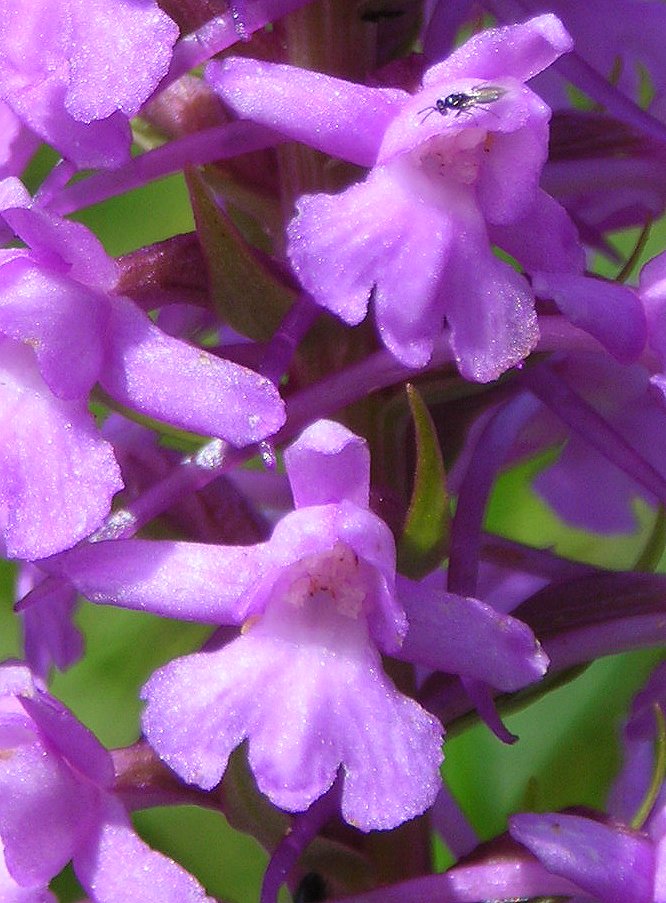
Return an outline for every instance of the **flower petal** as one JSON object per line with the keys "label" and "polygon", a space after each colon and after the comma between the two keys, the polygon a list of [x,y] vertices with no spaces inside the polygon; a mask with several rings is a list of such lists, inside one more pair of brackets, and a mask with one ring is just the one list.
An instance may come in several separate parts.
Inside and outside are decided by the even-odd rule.
{"label": "flower petal", "polygon": [[98,829],[90,831],[74,856],[74,871],[85,890],[96,903],[125,903],[129,900],[140,900],[144,903],[213,903],[197,880],[170,858],[148,847],[134,831],[122,805],[110,795],[104,801]]}
{"label": "flower petal", "polygon": [[0,899],[5,903],[57,903],[55,896],[50,892],[43,882],[28,887],[17,884],[8,871],[6,867],[4,856],[0,849]]}
{"label": "flower petal", "polygon": [[110,444],[100,438],[84,403],[77,401],[66,401],[53,397],[40,377],[32,350],[5,339],[0,344],[2,351],[0,409],[0,457],[3,478],[0,484],[0,523],[7,555],[30,560],[47,556],[70,547],[97,527],[109,512],[112,496],[123,486]]}
{"label": "flower petal", "polygon": [[296,507],[336,503],[345,499],[362,508],[367,508],[369,503],[370,469],[370,458],[367,442],[340,424],[326,420],[319,420],[307,428],[285,452],[285,463]]}
{"label": "flower petal", "polygon": [[399,597],[406,609],[409,628],[401,649],[395,654],[398,658],[451,674],[475,678],[503,691],[514,691],[541,678],[547,670],[548,659],[529,627],[508,615],[498,613],[490,606],[476,599],[467,598],[443,591],[443,579],[437,572],[418,584],[399,577],[398,586]]}
{"label": "flower petal", "polygon": [[305,556],[329,550],[339,542],[351,547],[360,558],[379,571],[391,587],[394,583],[396,554],[393,536],[385,522],[372,512],[344,500],[338,505],[312,506],[298,509],[284,517],[276,526],[272,537],[269,543],[273,560],[277,567],[291,564]]}
{"label": "flower petal", "polygon": [[240,365],[218,358],[206,351],[169,336],[157,328],[143,312],[126,298],[114,297],[109,329],[108,352],[100,383],[115,399],[150,416],[199,433],[224,439],[238,447],[263,439],[279,430],[285,419],[284,405],[272,381]]}
{"label": "flower petal", "polygon": [[298,205],[298,214],[288,227],[289,255],[300,281],[318,303],[352,325],[363,320],[371,294],[375,298],[379,331],[386,346],[404,363],[410,366],[421,366],[428,362],[434,342],[443,329],[443,312],[437,303],[439,282],[450,252],[453,225],[445,209],[434,206],[413,190],[409,171],[397,161],[389,166],[376,168],[364,183],[353,186],[338,196],[319,195],[302,197]]}
{"label": "flower petal", "polygon": [[229,547],[186,542],[175,542],[129,539],[87,544],[44,564],[49,570],[65,577],[91,602],[147,611],[169,617],[219,624],[238,624],[245,620],[255,585],[259,585],[273,565],[267,545]]}
{"label": "flower petal", "polygon": [[17,204],[13,209],[5,209],[3,215],[14,231],[32,251],[36,263],[53,261],[55,270],[61,268],[68,278],[103,292],[112,290],[119,279],[119,268],[115,261],[107,254],[100,240],[83,224],[67,220],[40,209]]}
{"label": "flower petal", "polygon": [[574,882],[587,892],[604,903],[652,903],[655,864],[652,845],[645,837],[621,828],[616,828],[579,816],[564,814],[545,813],[540,815],[524,814],[515,815],[510,820],[510,834],[528,848],[551,872]]}
{"label": "flower petal", "polygon": [[23,173],[40,144],[38,137],[28,130],[7,104],[0,100],[0,177],[5,176],[9,177]]}
{"label": "flower petal", "polygon": [[[28,126],[81,166],[115,166],[129,157],[130,133],[127,116],[134,114],[154,89],[168,66],[172,46],[178,35],[178,29],[153,0],[129,4],[124,0],[65,0],[57,4],[36,0],[27,6],[19,0],[5,0],[0,27],[0,82],[5,100]],[[126,65],[119,66],[115,63],[121,54]]]}
{"label": "flower petal", "polygon": [[8,208],[29,207],[32,202],[32,197],[23,184],[20,179],[14,176],[10,176],[0,181],[0,210],[4,213]]}
{"label": "flower petal", "polygon": [[441,761],[441,727],[412,700],[399,694],[383,675],[379,657],[368,648],[348,654],[317,644],[287,642],[269,635],[256,635],[257,628],[219,652],[199,654],[175,661],[155,673],[142,692],[148,703],[143,722],[146,735],[161,757],[185,779],[206,788],[214,787],[223,775],[230,752],[249,737],[249,760],[260,789],[279,807],[302,812],[331,786],[341,764],[345,775],[342,807],[345,818],[360,829],[389,828],[423,812],[433,802],[439,787],[439,765]]}
{"label": "flower petal", "polygon": [[70,3],[54,4],[39,0],[27,6],[19,0],[5,0],[0,21],[0,82],[3,98],[16,114],[28,127],[81,166],[114,166],[129,158],[130,130],[126,117],[116,113],[91,125],[76,120],[66,109],[70,77],[69,64],[72,36]]}
{"label": "flower petal", "polygon": [[[177,659],[156,671],[142,689],[141,696],[147,703],[142,719],[143,733],[160,757],[184,780],[210,790],[222,779],[230,753],[248,736],[245,722],[247,699],[254,695],[257,704],[271,692],[272,684],[257,686],[257,672],[251,657],[237,659],[235,641],[220,651],[204,652]],[[261,674],[262,682],[267,675]]]}
{"label": "flower petal", "polygon": [[[46,680],[52,666],[64,671],[80,659],[83,653],[83,636],[73,622],[77,599],[77,592],[69,583],[54,581],[46,597],[40,597],[38,605],[28,607],[20,613],[23,629],[25,658],[34,673]],[[20,569],[17,582],[17,595],[19,600],[43,581],[44,574],[30,564],[24,564]]]}
{"label": "flower petal", "polygon": [[[15,734],[10,749],[4,737],[1,745],[5,749],[0,764],[0,793],[3,804],[0,810],[0,835],[5,847],[5,859],[11,875],[20,883],[28,885],[45,884],[61,870],[71,857],[74,850],[94,819],[97,802],[97,791],[94,786],[75,777],[73,771],[39,739],[27,725],[22,742],[17,744]],[[0,725],[0,729],[4,734],[5,725]]]}
{"label": "flower petal", "polygon": [[518,260],[527,271],[532,272],[536,270],[582,274],[585,266],[585,252],[579,240],[577,230],[565,209],[543,190],[537,189],[530,207],[522,217],[515,222],[489,223],[488,229],[491,240]]}
{"label": "flower petal", "polygon": [[636,293],[629,288],[619,284],[570,274],[537,272],[532,275],[533,290],[542,297],[553,299],[564,315],[575,325],[591,334],[621,363],[628,364],[636,360],[644,349],[647,338],[646,317],[640,300]]}
{"label": "flower petal", "polygon": [[649,338],[649,344],[659,355],[662,368],[666,367],[666,253],[661,253],[646,264],[641,271],[639,283],[639,293],[645,309],[648,324]]}
{"label": "flower petal", "polygon": [[574,528],[592,530],[605,534],[620,533],[629,533],[636,529],[637,521],[633,506],[634,497],[645,494],[640,486],[627,475],[577,436],[572,436],[556,460],[537,475],[533,483],[534,489],[557,513],[559,517]]}
{"label": "flower petal", "polygon": [[56,753],[76,772],[90,781],[101,786],[111,786],[114,778],[113,762],[109,753],[99,742],[92,732],[79,722],[67,708],[54,698],[41,693],[31,698],[21,698],[21,704],[32,720],[40,735],[40,739],[45,741],[51,753]]}
{"label": "flower petal", "polygon": [[[478,203],[488,224],[511,223],[523,217],[534,204],[543,167],[547,160],[550,111],[536,94],[523,87],[522,97],[509,105],[501,123],[502,130],[488,130],[487,150],[477,186]],[[520,123],[510,129],[512,115]],[[512,173],[519,173],[519,177],[513,178]]]}
{"label": "flower petal", "polygon": [[456,78],[473,76],[481,80],[491,80],[505,76],[512,76],[522,81],[526,81],[553,63],[560,56],[574,48],[572,39],[556,15],[548,13],[530,19],[523,23],[484,30],[474,35],[444,61],[430,68],[426,73],[423,80],[424,86]]}
{"label": "flower petal", "polygon": [[[483,200],[488,216],[507,219],[507,211],[524,206],[524,196],[531,198],[536,190],[541,170],[547,157],[548,127],[551,111],[537,95],[516,79],[505,77],[489,88],[491,100],[474,100],[479,89],[478,78],[469,77],[440,84],[430,85],[409,98],[387,128],[377,158],[377,164],[389,163],[391,159],[408,152],[428,152],[427,142],[435,153],[439,144],[444,151],[443,160],[454,150],[462,151],[483,141],[483,167],[489,166],[488,185],[480,184],[487,196]],[[440,106],[446,102],[443,96],[468,96],[471,104],[455,112]],[[499,210],[492,208],[498,196],[501,203]],[[518,181],[512,177],[520,172]]]}
{"label": "flower petal", "polygon": [[102,338],[108,318],[105,300],[100,294],[64,276],[37,266],[29,256],[21,255],[0,267],[2,290],[0,297],[0,332],[33,348],[43,377],[50,389],[61,398],[71,399],[86,396],[98,378],[103,360]]}
{"label": "flower petal", "polygon": [[[367,594],[365,607],[372,637],[383,651],[390,653],[399,647],[407,626],[404,611],[394,595],[396,559],[395,543],[389,527],[372,512],[344,500],[339,505],[313,506],[298,509],[284,517],[277,525],[269,544],[275,566],[282,568],[294,564],[305,558],[328,553],[339,543],[347,547],[360,559],[357,564],[364,572],[363,587]],[[267,583],[253,598],[253,611],[262,610],[273,585]]]}
{"label": "flower petal", "polygon": [[484,222],[476,208],[468,200],[460,198],[455,214],[455,223],[458,233],[440,290],[446,301],[446,314],[451,330],[451,342],[462,376],[481,382],[489,382],[526,358],[537,342],[538,330],[533,295],[527,281],[507,264],[495,257],[491,251]]}
{"label": "flower petal", "polygon": [[329,154],[363,166],[371,166],[375,161],[383,133],[409,95],[398,89],[369,87],[305,69],[244,58],[231,58],[221,62],[210,63],[206,71],[206,78],[216,92],[239,116],[273,128],[281,134]]}
{"label": "flower petal", "polygon": [[69,76],[65,107],[79,121],[103,120],[119,109],[128,117],[133,116],[152,93],[169,66],[172,48],[179,35],[179,29],[154,0],[129,3],[125,0],[68,0],[57,5],[68,9],[72,30],[66,54]]}
{"label": "flower petal", "polygon": [[342,798],[342,812],[347,821],[362,830],[389,829],[426,811],[433,803],[440,788],[439,767],[443,758],[441,750],[443,738],[440,724],[411,699],[399,693],[378,666],[364,673],[351,671],[339,678],[346,690],[353,686],[354,690],[347,712],[340,719],[338,728],[345,741],[345,757],[343,761],[345,776]]}

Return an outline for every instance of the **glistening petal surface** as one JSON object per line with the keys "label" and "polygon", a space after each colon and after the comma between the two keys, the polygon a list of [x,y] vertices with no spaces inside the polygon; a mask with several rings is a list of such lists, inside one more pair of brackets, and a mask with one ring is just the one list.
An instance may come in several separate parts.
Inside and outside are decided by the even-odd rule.
{"label": "glistening petal surface", "polygon": [[[69,860],[78,843],[94,820],[98,794],[93,786],[77,778],[65,762],[39,740],[28,726],[23,743],[7,749],[7,742],[2,742],[5,752],[0,763],[0,791],[3,803],[0,813],[0,836],[5,846],[5,857],[10,873],[22,884],[46,883],[59,872]],[[0,724],[0,732],[4,733],[5,725]]]}
{"label": "glistening petal surface", "polygon": [[110,795],[105,799],[101,808],[98,827],[90,831],[76,852],[74,859],[74,870],[81,884],[96,903],[125,903],[129,900],[140,900],[144,903],[213,903],[197,880],[169,857],[150,848],[135,832],[122,805]]}
{"label": "glistening petal surface", "polygon": [[4,537],[5,554],[30,560],[47,556],[72,546],[97,527],[109,512],[113,496],[123,485],[110,444],[100,438],[84,402],[66,401],[53,397],[38,373],[34,357],[29,349],[5,339],[0,344],[2,350],[0,408],[0,467],[4,476],[0,488],[0,529]]}
{"label": "glistening petal surface", "polygon": [[552,14],[547,13],[533,18],[523,23],[488,29],[474,35],[442,62],[431,67],[424,76],[424,86],[463,76],[473,76],[489,82],[496,78],[509,75],[521,81],[526,81],[550,65],[562,54],[573,48],[573,41],[559,19]]}
{"label": "glistening petal surface", "polygon": [[251,632],[217,653],[192,656],[172,663],[154,674],[143,692],[149,703],[143,719],[145,733],[163,759],[186,780],[211,788],[221,779],[231,750],[249,737],[249,760],[260,788],[275,804],[290,811],[302,811],[330,787],[341,764],[345,775],[342,806],[345,819],[363,830],[392,827],[424,811],[433,802],[438,789],[441,754],[441,727],[413,701],[401,696],[383,675],[379,658],[368,653],[345,655],[318,645],[298,645],[266,635],[253,636]]}
{"label": "glistening petal surface", "polygon": [[540,815],[520,814],[510,819],[510,834],[532,852],[548,870],[577,884],[585,891],[604,903],[653,903],[654,855],[651,843],[646,837],[630,831],[605,825],[584,817],[566,814],[545,813]]}
{"label": "glistening petal surface", "polygon": [[372,166],[375,161],[383,132],[410,95],[397,89],[368,87],[297,67],[242,58],[231,58],[221,62],[213,62],[207,67],[206,78],[216,92],[239,116],[273,128],[279,133],[329,154],[363,166]]}
{"label": "glistening petal surface", "polygon": [[277,431],[285,419],[284,405],[276,388],[270,380],[238,364],[218,358],[206,351],[171,337],[157,328],[146,315],[127,298],[113,297],[105,366],[100,378],[101,384],[115,399],[150,416],[195,432],[224,439],[238,447],[261,440]]}
{"label": "glistening petal surface", "polygon": [[476,599],[462,597],[443,591],[442,581],[436,573],[418,584],[399,577],[398,591],[407,613],[409,629],[397,657],[440,671],[476,678],[504,691],[514,691],[541,678],[547,669],[548,660],[529,627],[508,615],[498,613],[490,606]]}
{"label": "glistening petal surface", "polygon": [[367,507],[369,503],[370,471],[370,456],[366,441],[334,421],[319,420],[307,428],[285,452],[285,463],[296,507],[334,503],[346,499],[360,507]]}
{"label": "glistening petal surface", "polygon": [[423,366],[429,360],[434,340],[442,330],[443,312],[438,304],[438,283],[449,256],[453,225],[449,217],[412,190],[407,170],[404,182],[394,166],[378,167],[365,181],[336,196],[322,195],[306,196],[299,201],[297,217],[288,226],[289,255],[299,279],[319,304],[351,324],[359,323],[365,315],[370,298],[374,297],[377,308],[377,323],[383,341],[401,362],[413,366]]}
{"label": "glistening petal surface", "polygon": [[65,399],[85,398],[99,377],[103,359],[103,336],[108,318],[107,304],[100,294],[61,274],[38,266],[27,255],[21,255],[0,267],[0,332],[33,348],[44,380],[55,394]]}
{"label": "glistening petal surface", "polygon": [[246,616],[253,589],[273,567],[268,545],[230,547],[195,543],[129,539],[88,544],[61,556],[49,566],[52,571],[65,577],[85,596],[93,602],[147,611],[169,617],[219,624],[240,623]]}

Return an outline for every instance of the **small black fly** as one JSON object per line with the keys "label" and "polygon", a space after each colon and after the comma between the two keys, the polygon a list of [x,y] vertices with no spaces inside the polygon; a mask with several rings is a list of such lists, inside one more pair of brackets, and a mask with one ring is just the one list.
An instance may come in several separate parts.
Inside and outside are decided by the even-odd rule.
{"label": "small black fly", "polygon": [[491,85],[479,85],[466,92],[458,92],[452,93],[445,97],[436,100],[435,105],[427,107],[422,110],[418,111],[418,115],[424,113],[426,114],[421,121],[422,124],[433,112],[445,116],[450,112],[455,112],[456,117],[478,106],[484,107],[497,101],[506,94],[506,89]]}

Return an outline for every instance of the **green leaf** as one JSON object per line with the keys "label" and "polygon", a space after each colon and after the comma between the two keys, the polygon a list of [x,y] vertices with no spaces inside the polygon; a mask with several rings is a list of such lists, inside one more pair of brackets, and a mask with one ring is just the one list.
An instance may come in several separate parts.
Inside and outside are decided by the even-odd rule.
{"label": "green leaf", "polygon": [[414,579],[420,579],[438,566],[447,554],[450,530],[449,498],[446,485],[446,474],[436,431],[427,407],[414,386],[408,384],[406,388],[415,429],[416,447],[416,466],[412,495],[401,539],[398,545],[398,569],[407,576]]}
{"label": "green leaf", "polygon": [[656,726],[655,761],[650,785],[639,809],[631,821],[631,827],[637,830],[641,830],[651,813],[663,786],[666,769],[666,722],[661,706],[654,701],[653,708]]}
{"label": "green leaf", "polygon": [[265,341],[273,335],[296,296],[296,291],[281,278],[276,266],[272,267],[270,259],[257,249],[250,245],[220,204],[216,202],[214,194],[204,178],[196,170],[188,169],[185,175],[190,194],[197,232],[208,269],[212,299],[217,311],[224,321],[241,334],[258,341]]}
{"label": "green leaf", "polygon": [[666,510],[663,505],[659,505],[657,509],[657,515],[654,524],[643,549],[636,561],[633,570],[649,572],[655,572],[657,569],[666,548]]}

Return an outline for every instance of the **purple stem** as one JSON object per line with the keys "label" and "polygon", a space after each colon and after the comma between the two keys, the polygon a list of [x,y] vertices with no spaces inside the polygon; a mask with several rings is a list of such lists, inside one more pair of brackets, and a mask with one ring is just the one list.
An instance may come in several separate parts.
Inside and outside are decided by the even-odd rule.
{"label": "purple stem", "polygon": [[666,576],[662,574],[600,572],[544,587],[515,609],[513,615],[528,624],[542,642],[551,662],[551,671],[558,671],[611,654],[663,644],[666,640],[666,622],[664,618],[664,600],[666,596]]}
{"label": "purple stem", "polygon": [[[418,371],[404,367],[387,350],[378,351],[367,358],[298,392],[287,401],[287,424],[271,439],[274,446],[290,441],[308,422],[328,415],[375,391],[405,380],[416,373],[423,373],[451,363],[452,356],[447,337],[443,336],[437,344],[429,367]],[[185,493],[200,489],[257,452],[256,445],[237,450],[217,438],[205,445],[196,455],[184,459],[177,469],[142,493],[139,497],[125,507],[112,513],[88,541],[128,538],[157,515],[166,510]],[[286,346],[292,329],[296,332],[307,324],[311,313],[305,307],[293,313],[294,322],[284,324]],[[552,317],[563,329],[553,323],[549,333],[554,343],[554,335],[573,338],[574,342],[584,335],[577,329],[570,334],[563,319]],[[44,580],[37,589],[26,596],[18,605],[26,608],[51,589]],[[474,574],[478,565],[478,545],[473,562]],[[459,594],[475,595],[471,590]]]}
{"label": "purple stem", "polygon": [[98,172],[87,178],[66,187],[54,198],[50,205],[51,210],[61,215],[65,215],[144,185],[149,182],[182,170],[186,166],[203,164],[274,146],[284,140],[268,128],[244,120],[202,130],[168,142],[161,146],[132,158],[129,162],[114,170]]}
{"label": "purple stem", "polygon": [[643,188],[647,192],[659,191],[659,187],[663,184],[664,159],[663,154],[658,156],[652,151],[649,158],[631,156],[623,157],[610,157],[561,161],[551,161],[544,167],[541,186],[546,192],[559,199],[573,197],[579,194],[620,190],[629,185],[636,191]]}
{"label": "purple stem", "polygon": [[666,481],[600,414],[578,395],[547,365],[527,369],[522,375],[523,385],[531,391],[540,401],[583,438],[603,456],[640,484],[666,505]]}
{"label": "purple stem", "polygon": [[465,596],[475,596],[477,591],[478,570],[483,520],[489,494],[498,471],[502,466],[518,434],[527,420],[534,414],[538,407],[528,393],[521,393],[499,408],[486,425],[479,438],[460,486],[455,514],[451,525],[450,556],[448,575],[448,588],[450,592]]}
{"label": "purple stem", "polygon": [[666,643],[666,619],[663,609],[658,613],[650,615],[638,615],[561,634],[542,644],[549,657],[553,672],[559,672],[578,665],[593,662],[604,656],[637,650],[661,647]]}
{"label": "purple stem", "polygon": [[470,853],[479,844],[479,839],[474,829],[467,819],[447,785],[444,781],[436,800],[429,814],[431,825],[439,834],[453,855],[458,859]]}
{"label": "purple stem", "polygon": [[166,766],[161,762],[145,740],[141,740],[131,746],[111,750],[115,774],[114,793],[119,796],[131,811],[165,805],[194,805],[221,810],[219,794],[202,791],[194,785],[186,785]]}
{"label": "purple stem", "polygon": [[[450,549],[447,583],[450,592],[465,596],[476,596],[483,520],[489,495],[497,474],[524,423],[533,415],[537,406],[527,393],[521,393],[497,409],[481,433],[460,486],[455,514],[451,526]],[[505,743],[513,743],[517,738],[504,725],[495,707],[491,690],[484,682],[468,677],[461,677],[461,683],[482,719],[498,738]]]}
{"label": "purple stem", "polygon": [[237,3],[230,3],[227,11],[211,19],[195,31],[178,41],[173,54],[170,69],[157,89],[161,90],[184,74],[240,40],[247,41],[252,33],[304,5],[309,0],[244,0],[240,0],[241,14]]}
{"label": "purple stem", "polygon": [[309,330],[321,312],[308,295],[301,294],[286,314],[280,326],[269,342],[264,355],[264,360],[260,369],[261,373],[278,385],[281,377],[286,371],[301,340]]}
{"label": "purple stem", "polygon": [[311,805],[308,810],[294,819],[289,831],[274,851],[264,876],[260,899],[260,903],[277,903],[279,891],[307,846],[316,836],[324,825],[337,815],[340,805],[340,782],[336,781],[331,789]]}
{"label": "purple stem", "polygon": [[239,450],[233,448],[217,438],[208,443],[195,455],[186,459],[165,478],[157,482],[126,507],[111,514],[102,526],[91,536],[89,541],[98,541],[114,539],[127,538],[160,513],[166,510],[180,498],[183,493],[195,491],[201,489],[226,470],[250,456],[255,446]]}
{"label": "purple stem", "polygon": [[[572,352],[581,353],[592,352],[606,356],[608,352],[600,342],[588,333],[575,326],[562,315],[540,315],[538,321],[540,334],[538,343],[534,353],[567,353]],[[639,361],[649,372],[661,372],[661,366],[657,357],[648,346],[643,352]]]}
{"label": "purple stem", "polygon": [[[404,367],[388,351],[382,350],[369,355],[364,361],[352,365],[339,373],[335,373],[300,391],[287,400],[287,423],[271,440],[272,445],[277,446],[290,440],[309,422],[327,416],[372,392],[403,381],[416,373],[423,373],[451,363],[452,356],[446,335],[436,343],[432,361],[425,370],[415,370]],[[95,541],[118,538],[127,538],[178,500],[182,493],[200,489],[219,476],[256,453],[257,446],[236,450],[217,438],[208,443],[195,455],[186,459],[169,476],[152,486],[126,507],[113,513],[92,537]],[[306,329],[313,311],[306,304],[287,316],[283,325],[284,333],[276,341],[286,343],[281,353],[290,353],[290,342],[299,331]],[[574,338],[580,334],[576,329]]]}
{"label": "purple stem", "polygon": [[[112,513],[102,525],[87,541],[95,541],[128,538],[152,519],[175,503],[183,493],[200,489],[222,474],[257,453],[257,445],[236,450],[220,439],[213,439],[193,456],[187,458],[165,478],[157,482],[125,507]],[[360,364],[327,378],[296,394],[287,406],[289,414],[286,425],[271,439],[271,444],[287,442],[299,432],[303,425],[340,408],[376,389],[401,381],[415,371],[408,371],[387,352],[378,352]],[[306,324],[311,313],[305,308],[294,314],[295,319],[291,326],[285,325],[285,334]],[[32,594],[28,594],[21,603],[21,608],[33,603]]]}
{"label": "purple stem", "polygon": [[33,199],[35,204],[41,207],[45,207],[49,206],[53,198],[64,189],[65,185],[74,174],[76,170],[75,165],[69,161],[61,159],[48,174],[37,190]]}
{"label": "purple stem", "polygon": [[[664,599],[666,595],[666,575],[656,574],[600,572],[553,583],[535,593],[512,611],[513,616],[523,621],[533,630],[551,661],[550,674],[556,674],[568,668],[593,661],[603,656],[638,649],[662,645],[666,640],[666,620],[664,616]],[[470,712],[469,698],[463,690],[459,679],[439,674],[429,678],[423,686],[420,701],[446,725]]]}
{"label": "purple stem", "polygon": [[[452,362],[452,354],[446,334],[436,344],[432,360],[426,369],[416,370],[404,367],[386,350],[379,351],[337,373],[332,374],[287,398],[287,423],[270,441],[276,447],[291,440],[307,424],[319,418],[327,416],[375,391],[404,381],[415,374],[437,369]],[[112,514],[107,521],[94,535],[94,539],[126,538],[179,499],[181,493],[202,488],[214,479],[257,452],[256,446],[235,450],[218,438],[208,443],[195,455],[184,460],[178,469],[149,489],[127,507]],[[292,354],[291,343],[307,330],[315,311],[305,303],[300,307],[298,302],[287,315],[275,338],[279,352],[271,364],[276,371],[282,364],[278,356]],[[560,317],[551,317],[548,332],[550,343],[560,348],[587,342],[585,334],[571,327]]]}
{"label": "purple stem", "polygon": [[[201,489],[224,472],[257,452],[257,445],[236,450],[218,438],[208,443],[195,455],[186,459],[165,478],[157,482],[124,508],[113,513],[87,541],[99,541],[129,537],[160,513],[166,510],[185,493]],[[266,355],[266,374],[277,381],[287,365],[299,341],[315,320],[319,312],[308,298],[303,295],[290,309],[268,347]]]}
{"label": "purple stem", "polygon": [[579,54],[574,51],[554,62],[555,68],[570,81],[604,107],[606,111],[632,126],[644,134],[653,138],[662,144],[666,143],[666,126],[657,119],[615,88],[603,77]]}
{"label": "purple stem", "polygon": [[592,565],[580,563],[557,555],[549,549],[542,549],[524,545],[518,542],[487,533],[483,538],[483,559],[505,567],[511,566],[514,570],[540,576],[558,582],[580,576],[586,576],[598,573],[600,569]]}
{"label": "purple stem", "polygon": [[300,391],[286,401],[287,409],[287,423],[274,438],[276,444],[295,433],[303,426],[315,419],[327,416],[340,409],[381,389],[407,380],[417,374],[423,374],[454,362],[447,333],[437,341],[431,361],[426,368],[415,369],[406,367],[396,360],[390,352],[383,350],[372,353],[362,361],[353,364],[340,372],[329,375]]}

